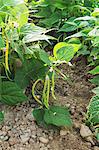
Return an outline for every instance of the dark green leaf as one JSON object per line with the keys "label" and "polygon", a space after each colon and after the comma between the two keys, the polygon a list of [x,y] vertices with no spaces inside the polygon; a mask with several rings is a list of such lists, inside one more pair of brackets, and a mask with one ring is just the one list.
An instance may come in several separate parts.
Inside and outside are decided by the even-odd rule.
{"label": "dark green leaf", "polygon": [[0,112],[0,121],[1,123],[4,119],[4,114],[1,110]]}
{"label": "dark green leaf", "polygon": [[49,58],[48,54],[44,51],[41,50],[39,53],[40,59],[45,63],[50,66],[51,62],[49,59]]}
{"label": "dark green leaf", "polygon": [[4,40],[2,38],[0,34],[0,48],[4,48],[5,46]]}
{"label": "dark green leaf", "polygon": [[70,118],[70,113],[69,115],[68,109],[58,106],[54,106],[50,107],[50,108],[45,110],[44,119],[47,124],[50,124],[58,126],[64,126],[71,127],[72,126],[72,122]]}
{"label": "dark green leaf", "polygon": [[44,121],[44,112],[45,114],[44,109],[34,109],[33,111],[33,115],[36,120],[38,124],[42,124]]}
{"label": "dark green leaf", "polygon": [[70,32],[76,30],[78,27],[76,23],[70,22],[66,22],[59,30],[59,32]]}
{"label": "dark green leaf", "polygon": [[17,68],[15,76],[15,81],[22,89],[26,88],[32,78],[33,79],[35,80],[39,78],[41,79],[45,78],[45,74],[48,68],[45,66],[44,67],[44,63],[40,60],[34,58],[32,59],[27,60],[25,59],[22,67],[21,68]]}
{"label": "dark green leaf", "polygon": [[27,98],[23,93],[23,92],[18,86],[16,83],[9,81],[5,81],[3,82],[2,83],[1,98],[0,100],[1,102],[6,104],[9,105],[17,105],[15,104],[20,103],[27,100]]}
{"label": "dark green leaf", "polygon": [[99,124],[99,96],[95,95],[97,96],[93,96],[89,104],[87,113],[88,115],[88,121],[92,124],[94,125]]}
{"label": "dark green leaf", "polygon": [[99,85],[99,75],[95,76],[94,78],[89,80],[90,82],[96,85]]}
{"label": "dark green leaf", "polygon": [[92,70],[88,72],[93,75],[99,74],[99,66],[97,66]]}
{"label": "dark green leaf", "polygon": [[3,0],[3,4],[7,6],[13,6],[18,5],[24,3],[24,0]]}
{"label": "dark green leaf", "polygon": [[54,24],[58,22],[60,21],[58,20],[62,17],[61,16],[59,13],[55,12],[50,16],[50,17],[41,21],[40,22],[46,25],[46,26],[51,28],[53,24]]}

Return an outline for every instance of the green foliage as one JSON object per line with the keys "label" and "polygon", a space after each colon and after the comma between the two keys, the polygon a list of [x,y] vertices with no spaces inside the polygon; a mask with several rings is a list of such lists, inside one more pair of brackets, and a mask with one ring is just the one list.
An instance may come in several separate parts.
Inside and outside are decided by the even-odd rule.
{"label": "green foliage", "polygon": [[99,66],[97,66],[92,70],[88,72],[93,75],[99,74]]}
{"label": "green foliage", "polygon": [[24,3],[24,0],[2,0],[3,4],[6,6],[13,6],[18,5]]}
{"label": "green foliage", "polygon": [[0,86],[1,86],[0,97],[0,102],[1,102],[8,105],[16,105],[18,103],[22,103],[22,102],[27,100],[27,98],[23,92],[18,86],[16,83],[9,81],[3,81]]}
{"label": "green foliage", "polygon": [[[75,38],[79,38],[80,41],[82,45],[80,50],[78,51],[77,56],[82,55],[86,55],[88,59],[88,61],[90,64],[90,66],[95,66],[99,64],[99,33],[99,9],[97,8],[95,8],[92,12],[89,10],[90,13],[86,14],[87,15],[83,14],[85,15],[80,17],[74,16],[76,17],[70,17],[69,19],[65,20],[63,26],[62,25],[59,29],[59,33],[61,34],[66,33],[66,38],[64,35],[64,41],[70,42],[68,41],[71,40]],[[72,43],[73,45],[73,42]]]}
{"label": "green foliage", "polygon": [[93,78],[89,80],[90,82],[94,84],[99,86],[99,75],[98,75]]}
{"label": "green foliage", "polygon": [[56,106],[51,106],[53,107],[49,107],[51,108],[45,111],[44,119],[47,124],[50,124],[58,126],[64,126],[71,127],[72,126],[72,122],[70,118],[70,115],[67,109],[62,107]]}
{"label": "green foliage", "polygon": [[[91,125],[95,125],[99,124],[99,74],[98,76],[99,72],[99,66],[96,66],[93,70],[89,71],[90,74],[95,75],[96,75],[93,79],[89,80],[96,85],[98,86],[91,91],[95,94],[95,96],[93,96],[88,106],[87,113],[87,117],[88,121]],[[98,136],[97,134],[96,138]]]}
{"label": "green foliage", "polygon": [[[33,114],[36,119],[38,123],[45,123],[49,125],[62,126],[71,126],[72,124],[68,110],[65,108],[57,106],[50,106],[49,99],[51,94],[54,99],[56,99],[55,94],[55,79],[56,75],[60,75],[63,79],[67,80],[66,75],[61,72],[58,68],[59,65],[63,63],[68,63],[72,60],[75,55],[84,55],[88,57],[88,61],[90,66],[94,66],[93,70],[89,71],[90,75],[91,74],[96,76],[90,81],[98,85],[99,64],[98,60],[99,60],[99,15],[98,3],[94,0],[91,1],[89,0],[84,1],[80,0],[70,0],[68,4],[68,0],[53,0],[53,2],[49,0],[42,0],[38,1],[32,0],[30,3],[25,0],[0,0],[0,74],[1,72],[0,81],[0,102],[10,105],[15,105],[22,102],[27,100],[27,97],[23,93],[23,89],[25,89],[31,80],[35,81],[32,88],[32,93],[36,101],[41,105],[42,109],[34,109]],[[97,124],[97,120],[93,114],[96,113],[94,108],[98,100],[96,96],[95,105],[90,104],[88,111],[88,120],[94,124]],[[42,94],[40,100],[36,95],[36,87],[39,82],[43,85]],[[53,50],[53,55],[50,56],[45,50],[49,50],[49,49]],[[99,97],[98,87],[92,90]],[[0,117],[2,121],[3,116],[2,112],[0,112]],[[53,44],[51,40],[54,40]],[[3,77],[1,82],[1,76]],[[91,103],[93,103],[93,99]]]}
{"label": "green foliage", "polygon": [[1,110],[0,112],[0,121],[1,123],[4,119],[4,114]]}
{"label": "green foliage", "polygon": [[54,37],[46,35],[46,33],[49,31],[44,28],[38,27],[40,26],[35,26],[34,24],[30,23],[27,24],[25,24],[21,29],[21,34],[24,35],[23,39],[23,43],[28,43],[37,41],[41,41],[44,40],[42,41],[47,40],[45,41],[49,42],[49,39],[56,40]]}
{"label": "green foliage", "polygon": [[91,79],[89,80],[90,82],[98,86],[97,88],[96,86],[96,88],[92,90],[96,95],[99,95],[99,74],[98,76],[99,72],[99,66],[96,66],[95,68],[88,72],[91,73],[89,74],[96,75]]}
{"label": "green foliage", "polygon": [[[76,1],[72,0],[69,1],[69,4],[68,1],[69,0],[62,1],[64,0],[53,0],[53,2],[52,2],[49,0],[47,0],[35,2],[35,0],[31,0],[33,1],[30,3],[31,8],[33,8],[33,10],[39,10],[34,13],[33,17],[35,17],[39,19],[38,24],[44,26],[51,28],[52,27],[58,27],[64,22],[66,18],[75,17],[73,16],[77,17],[81,15],[86,14],[89,12],[87,8],[84,5],[83,1],[81,0]],[[68,28],[67,30],[69,31]]]}
{"label": "green foliage", "polygon": [[[99,95],[95,95],[97,96],[93,96],[89,104],[87,114],[88,118],[88,122],[93,125],[95,125],[99,124]],[[99,93],[99,89],[98,87],[98,91]]]}
{"label": "green foliage", "polygon": [[60,106],[50,106],[50,108],[48,109],[35,109],[33,110],[33,114],[38,124],[41,124],[43,122],[44,124],[44,122],[48,125],[53,125],[61,127],[62,126],[66,126],[70,128],[72,126],[72,122],[70,118],[70,115],[68,109]]}
{"label": "green foliage", "polygon": [[30,81],[31,80],[44,79],[45,77],[45,75],[47,71],[48,70],[46,66],[44,66],[44,63],[40,60],[33,58],[29,59],[24,59],[24,61],[22,67],[16,69],[15,78],[15,82],[23,89],[27,87],[29,85]]}
{"label": "green foliage", "polygon": [[79,44],[69,44],[65,42],[61,42],[57,44],[56,44],[53,51],[54,55],[54,56],[56,59],[57,60],[69,62],[74,56],[75,53],[80,49],[81,45]]}
{"label": "green foliage", "polygon": [[49,67],[48,72],[47,70],[44,83],[42,98],[40,101],[36,96],[35,93],[36,84],[37,85],[39,81],[42,81],[43,82],[42,80],[38,80],[42,78],[38,77],[40,78],[34,83],[34,84],[32,88],[32,94],[35,99],[39,104],[43,106],[44,105],[48,110],[49,106],[49,102],[50,90],[52,95],[52,96],[55,100],[56,98],[54,93],[55,85],[55,74],[60,74],[65,80],[66,78],[66,76],[59,71],[57,67],[58,66],[62,63],[68,63],[74,56],[76,52],[80,49],[81,45],[82,44],[74,44],[63,42],[59,42],[61,43],[56,44],[53,50],[53,57],[48,56],[45,51],[40,51],[39,55],[41,60],[45,63],[45,65]]}
{"label": "green foliage", "polygon": [[[95,126],[95,125],[99,125],[99,74],[98,76],[99,72],[99,66],[96,66],[93,70],[89,71],[90,74],[95,75],[96,75],[93,79],[89,80],[96,85],[98,86],[91,91],[96,95],[94,96],[93,96],[88,106],[87,113],[88,124],[89,122],[91,126],[92,125]],[[99,129],[98,126],[96,126],[95,130],[96,134],[96,135],[97,140],[99,140],[99,131],[98,133]]]}
{"label": "green foliage", "polygon": [[39,109],[37,108],[33,110],[33,115],[35,118],[38,124],[44,124],[44,119],[43,119],[45,111],[44,113],[44,109]]}
{"label": "green foliage", "polygon": [[78,27],[76,23],[67,21],[68,22],[65,22],[63,26],[59,29],[59,32],[71,32],[76,30],[77,28],[78,30]]}
{"label": "green foliage", "polygon": [[8,20],[10,24],[10,26],[12,22],[16,22],[19,26],[21,26],[27,22],[28,20],[28,16],[29,14],[28,9],[25,4],[24,1],[25,0],[6,0],[8,1],[4,0],[1,0],[0,5],[1,3],[0,8],[0,20],[3,20],[0,22],[1,26],[5,23],[6,23],[5,20],[6,16],[8,16]]}
{"label": "green foliage", "polygon": [[95,88],[91,91],[94,93],[98,96],[99,96],[99,86]]}

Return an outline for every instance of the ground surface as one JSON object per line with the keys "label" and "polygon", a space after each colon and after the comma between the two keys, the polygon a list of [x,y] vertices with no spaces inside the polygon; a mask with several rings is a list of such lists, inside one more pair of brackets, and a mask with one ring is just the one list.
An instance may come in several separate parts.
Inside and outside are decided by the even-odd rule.
{"label": "ground surface", "polygon": [[98,146],[94,146],[89,142],[82,138],[80,134],[80,125],[84,123],[85,119],[86,108],[92,95],[91,91],[92,87],[92,86],[86,79],[85,75],[86,71],[85,66],[84,64],[79,62],[79,65],[75,67],[71,68],[64,65],[63,65],[62,69],[64,73],[69,75],[70,79],[69,83],[66,81],[61,80],[63,79],[58,79],[56,83],[56,90],[57,100],[57,104],[69,107],[73,121],[74,125],[72,129],[71,130],[65,129],[58,130],[54,129],[52,129],[46,130],[45,128],[37,126],[34,119],[32,115],[32,108],[36,106],[35,105],[32,98],[30,101],[18,106],[14,107],[1,106],[2,108],[6,110],[4,123],[0,126],[0,150],[99,150]]}

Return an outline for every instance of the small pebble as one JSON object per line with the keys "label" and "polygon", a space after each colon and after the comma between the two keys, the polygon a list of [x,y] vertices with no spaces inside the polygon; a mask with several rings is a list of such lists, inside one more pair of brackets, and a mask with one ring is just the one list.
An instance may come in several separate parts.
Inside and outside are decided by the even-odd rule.
{"label": "small pebble", "polygon": [[99,147],[95,146],[94,145],[94,150],[99,150]]}
{"label": "small pebble", "polygon": [[89,137],[87,136],[92,136],[92,133],[88,126],[87,126],[83,124],[82,123],[80,131],[80,135],[84,138]]}
{"label": "small pebble", "polygon": [[23,143],[25,143],[29,141],[30,137],[28,133],[23,134],[25,135],[20,135],[21,141]]}
{"label": "small pebble", "polygon": [[64,136],[68,133],[67,132],[66,130],[60,130],[60,136]]}
{"label": "small pebble", "polygon": [[17,144],[18,142],[19,141],[15,138],[10,138],[9,141],[9,143],[11,146]]}
{"label": "small pebble", "polygon": [[45,144],[46,144],[50,141],[46,138],[42,137],[39,138],[40,142],[41,142]]}

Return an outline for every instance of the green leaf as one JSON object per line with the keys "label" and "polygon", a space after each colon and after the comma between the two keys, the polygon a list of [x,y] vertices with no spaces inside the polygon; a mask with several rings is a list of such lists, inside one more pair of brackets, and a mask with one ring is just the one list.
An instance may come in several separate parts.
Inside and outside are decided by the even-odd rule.
{"label": "green leaf", "polygon": [[1,123],[4,119],[4,114],[1,110],[0,112],[0,121]]}
{"label": "green leaf", "polygon": [[89,25],[88,21],[81,21],[78,27],[79,28],[83,28],[89,26]]}
{"label": "green leaf", "polygon": [[95,76],[92,80],[91,78],[89,81],[94,84],[99,86],[99,75]]}
{"label": "green leaf", "polygon": [[99,141],[99,128],[95,129],[97,130],[96,135],[97,141]]}
{"label": "green leaf", "polygon": [[35,35],[42,34],[47,32],[46,28],[44,28],[37,26],[32,23],[29,23],[25,24],[25,25],[21,27],[20,32],[21,35],[25,35],[25,36],[31,33]]}
{"label": "green leaf", "polygon": [[70,115],[67,108],[65,108],[58,106],[54,106],[50,107],[50,108],[45,110],[44,119],[47,124],[50,124],[58,126],[64,126],[71,127],[72,126],[72,122],[70,118]]}
{"label": "green leaf", "polygon": [[49,42],[49,39],[56,40],[56,38],[52,37],[53,36],[46,35],[44,34],[50,31],[52,30],[47,30],[44,28],[38,27],[40,26],[35,26],[34,24],[30,23],[29,23],[27,24],[21,28],[20,33],[20,34],[24,35],[23,39],[23,43],[28,43],[32,42],[45,40],[45,41]]}
{"label": "green leaf", "polygon": [[70,38],[83,37],[85,36],[86,38],[87,35],[81,31],[79,32],[65,38],[64,40],[66,40]]}
{"label": "green leaf", "polygon": [[68,42],[68,43],[73,44],[81,44],[80,40],[78,39],[80,38],[71,38]]}
{"label": "green leaf", "polygon": [[89,55],[90,53],[90,52],[87,47],[86,45],[82,45],[82,47],[78,52],[77,54],[78,56],[83,55]]}
{"label": "green leaf", "polygon": [[99,37],[99,26],[97,26],[89,32],[88,35],[92,37]]}
{"label": "green leaf", "polygon": [[99,74],[99,66],[96,66],[94,69],[88,72],[89,73],[93,75]]}
{"label": "green leaf", "polygon": [[57,23],[58,21],[59,23],[59,18],[60,20],[61,16],[58,12],[54,12],[51,16],[46,19],[40,21],[40,23],[42,23],[46,25],[46,27],[50,27],[51,28],[53,24]]}
{"label": "green leaf", "polygon": [[65,9],[68,5],[69,4],[71,4],[72,1],[70,0],[69,3],[68,2],[67,0],[63,1],[64,0],[54,0],[54,2],[53,3],[56,8],[64,10],[62,9]]}
{"label": "green leaf", "polygon": [[91,91],[94,93],[98,96],[99,96],[99,86],[95,88]]}
{"label": "green leaf", "polygon": [[24,57],[23,53],[24,53],[22,50],[21,45],[20,47],[19,43],[15,42],[13,42],[12,41],[11,46],[18,55],[21,60],[24,61]]}
{"label": "green leaf", "polygon": [[38,44],[34,44],[36,43],[32,44],[32,45],[27,47],[27,46],[24,47],[25,51],[25,54],[35,55],[34,56],[36,55],[34,54],[38,52],[39,54],[39,51],[41,51],[40,45]]}
{"label": "green leaf", "polygon": [[15,6],[12,10],[11,8],[11,13],[15,18],[12,19],[17,22],[19,25],[21,27],[28,22],[29,11],[28,10],[27,6],[25,4],[21,4],[17,6]]}
{"label": "green leaf", "polygon": [[40,124],[44,123],[44,112],[45,114],[44,109],[37,109],[37,108],[33,110],[33,115],[36,120],[38,124]]}
{"label": "green leaf", "polygon": [[23,93],[23,92],[18,86],[16,83],[9,81],[5,81],[3,82],[2,83],[1,97],[0,100],[1,102],[6,104],[9,105],[17,105],[15,104],[20,103],[27,100],[27,98]]}
{"label": "green leaf", "polygon": [[93,96],[89,104],[87,113],[88,115],[88,121],[93,125],[99,124],[99,96],[95,95],[97,96]]}
{"label": "green leaf", "polygon": [[51,36],[43,34],[37,34],[39,35],[33,33],[26,35],[23,39],[23,43],[28,43],[38,41],[45,41],[49,42],[49,39],[55,40],[55,38]]}
{"label": "green leaf", "polygon": [[65,42],[61,42],[57,44],[56,44],[53,51],[54,55],[54,57],[58,60],[60,60],[68,62],[72,59],[75,53],[80,49],[81,45],[82,44],[70,44]]}
{"label": "green leaf", "polygon": [[72,22],[66,22],[59,30],[59,32],[70,32],[76,30],[78,27],[76,23]]}
{"label": "green leaf", "polygon": [[50,66],[51,62],[49,59],[49,57],[47,53],[45,51],[41,50],[39,53],[40,59],[46,64]]}
{"label": "green leaf", "polygon": [[99,8],[95,8],[95,9],[92,13],[91,15],[94,16],[94,17],[99,16]]}
{"label": "green leaf", "polygon": [[9,39],[12,41],[18,41],[19,39],[19,37],[18,32],[16,28],[9,30],[7,33],[8,40]]}
{"label": "green leaf", "polygon": [[94,37],[92,45],[95,46],[97,46],[98,48],[99,42],[99,36],[95,36],[97,37]]}
{"label": "green leaf", "polygon": [[24,3],[24,0],[3,0],[3,4],[7,6],[14,6]]}
{"label": "green leaf", "polygon": [[5,46],[4,40],[2,38],[0,34],[0,48],[4,48]]}
{"label": "green leaf", "polygon": [[75,19],[74,21],[75,21],[84,20],[82,21],[91,20],[96,20],[95,17],[87,16],[83,16],[85,17],[80,17]]}
{"label": "green leaf", "polygon": [[33,79],[35,80],[39,78],[41,79],[45,78],[45,74],[48,69],[45,65],[44,67],[44,63],[40,60],[33,58],[34,59],[30,59],[28,60],[24,59],[24,62],[22,67],[21,68],[17,68],[15,75],[15,81],[22,89],[26,88],[32,78]]}

